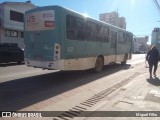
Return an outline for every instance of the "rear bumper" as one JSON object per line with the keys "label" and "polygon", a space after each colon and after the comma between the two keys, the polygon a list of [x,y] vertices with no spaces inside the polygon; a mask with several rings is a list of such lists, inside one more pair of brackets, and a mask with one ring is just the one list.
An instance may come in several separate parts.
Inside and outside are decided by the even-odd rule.
{"label": "rear bumper", "polygon": [[53,61],[39,61],[33,60],[25,59],[25,64],[30,67],[40,68],[45,69],[47,69],[56,70],[54,69],[59,70],[64,70],[64,61],[63,60]]}

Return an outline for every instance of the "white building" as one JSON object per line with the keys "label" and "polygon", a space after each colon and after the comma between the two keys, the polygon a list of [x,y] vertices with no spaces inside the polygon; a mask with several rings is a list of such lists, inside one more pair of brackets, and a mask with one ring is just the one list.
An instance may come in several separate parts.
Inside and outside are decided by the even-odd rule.
{"label": "white building", "polygon": [[123,29],[126,29],[126,25],[125,18],[123,17],[119,17],[119,14],[116,12],[110,12],[112,13],[108,13],[100,14],[99,17],[100,20],[113,25],[119,27]]}
{"label": "white building", "polygon": [[18,47],[24,48],[24,40],[23,36],[24,22],[24,15],[25,11],[35,8],[36,6],[31,3],[30,1],[25,1],[27,2],[4,2],[0,4],[0,43],[16,43],[20,46]]}
{"label": "white building", "polygon": [[133,52],[136,53],[146,53],[148,50],[148,45],[147,44],[148,40],[148,36],[144,36],[146,37],[135,37],[134,40],[133,47],[134,45],[133,50]]}

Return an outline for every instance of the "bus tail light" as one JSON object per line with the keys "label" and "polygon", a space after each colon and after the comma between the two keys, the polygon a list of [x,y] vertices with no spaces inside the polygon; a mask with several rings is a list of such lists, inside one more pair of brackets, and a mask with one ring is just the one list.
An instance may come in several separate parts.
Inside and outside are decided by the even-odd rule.
{"label": "bus tail light", "polygon": [[61,51],[60,46],[59,44],[55,43],[54,48],[54,60],[56,60],[60,59],[61,55],[60,56]]}

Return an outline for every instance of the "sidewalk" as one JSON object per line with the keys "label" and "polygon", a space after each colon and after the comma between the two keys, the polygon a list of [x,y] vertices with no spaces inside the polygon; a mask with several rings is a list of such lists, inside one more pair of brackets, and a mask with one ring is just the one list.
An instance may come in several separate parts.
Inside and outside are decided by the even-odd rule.
{"label": "sidewalk", "polygon": [[[100,107],[95,110],[96,112],[90,115],[96,116],[96,114],[100,117],[88,117],[84,119],[87,120],[120,120],[138,120],[142,119],[145,120],[160,120],[160,112],[153,112],[156,111],[160,111],[160,72],[160,68],[158,68],[157,73],[157,77],[149,78],[149,73],[147,72],[137,77],[130,82],[126,85],[121,88],[116,92],[112,94],[105,100],[109,101],[107,102]],[[112,113],[102,112],[100,111],[113,111],[113,112],[114,115],[114,111],[124,111],[126,112],[122,112],[119,116],[120,117],[102,117],[104,116],[108,116],[105,114],[112,114]],[[139,112],[132,112],[128,113],[126,111],[141,111]],[[149,112],[143,112],[145,111],[151,111]],[[124,116],[129,116],[127,117],[122,117]],[[107,115],[110,116],[112,115]],[[129,117],[132,116],[134,117]],[[155,117],[158,116],[159,116],[159,117]]]}

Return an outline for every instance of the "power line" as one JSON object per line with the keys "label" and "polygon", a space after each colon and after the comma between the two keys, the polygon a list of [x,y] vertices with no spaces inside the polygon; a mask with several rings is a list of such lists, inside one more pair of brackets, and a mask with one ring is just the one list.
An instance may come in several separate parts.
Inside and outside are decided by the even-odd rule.
{"label": "power line", "polygon": [[[157,2],[157,0],[153,0],[153,2],[155,5],[159,13],[160,13],[160,6],[159,3]],[[159,15],[160,15],[160,14]]]}

